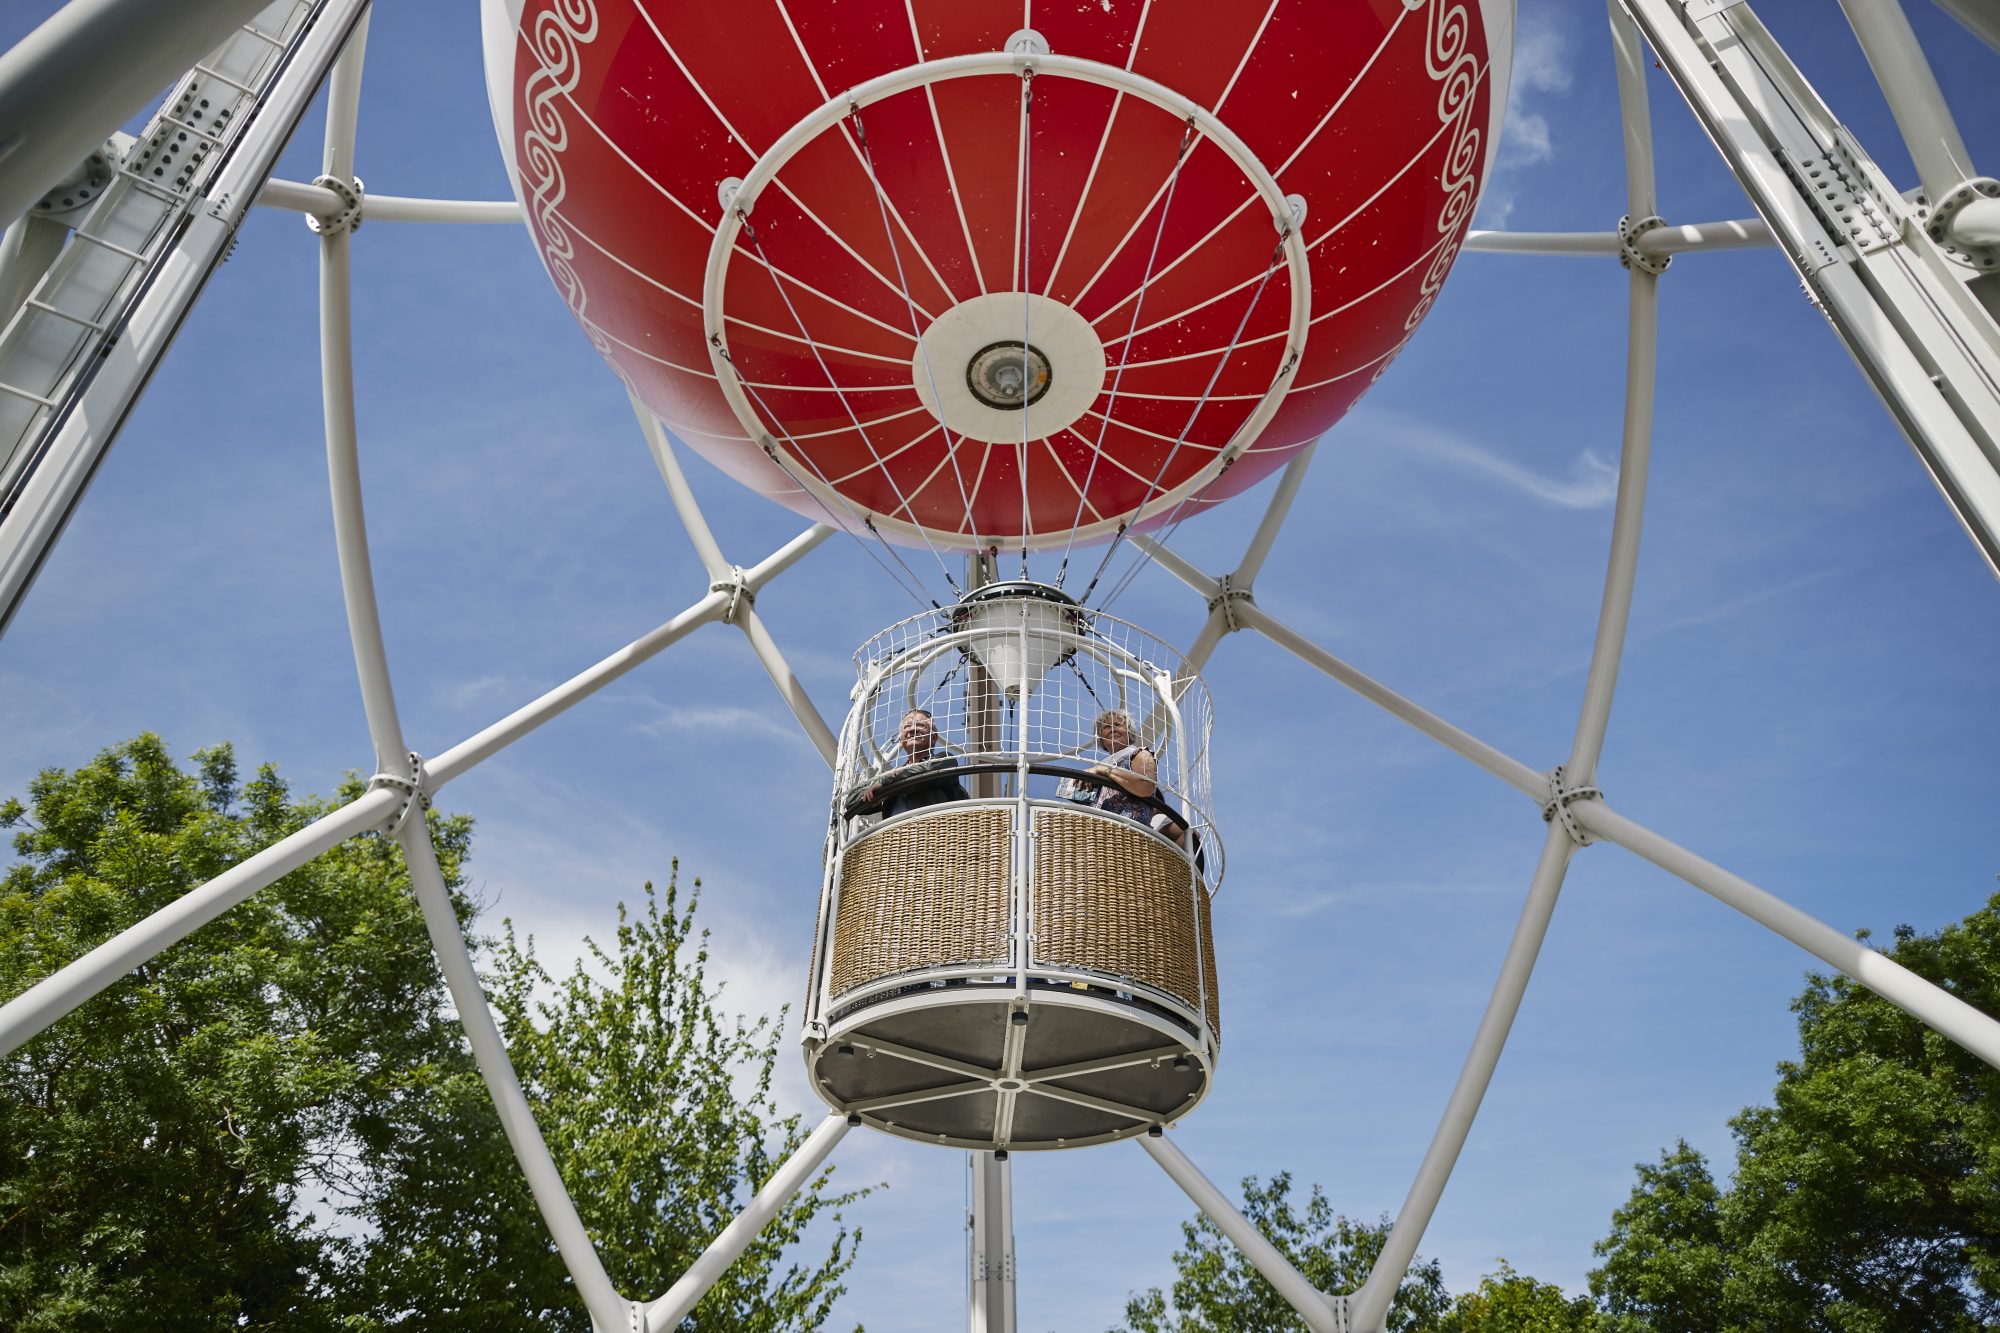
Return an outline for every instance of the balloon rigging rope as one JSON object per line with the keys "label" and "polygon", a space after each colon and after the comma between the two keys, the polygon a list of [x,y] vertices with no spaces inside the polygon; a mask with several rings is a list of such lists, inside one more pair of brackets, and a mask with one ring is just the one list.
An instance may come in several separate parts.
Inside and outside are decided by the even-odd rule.
{"label": "balloon rigging rope", "polygon": [[[1254,288],[1241,318],[1181,431],[1133,514],[1133,519],[1120,529],[1106,550],[1088,585],[1078,601],[1085,602],[1105,571],[1130,528],[1153,498],[1174,460],[1185,444],[1199,416],[1212,394],[1227,363],[1242,340],[1245,330],[1273,276],[1285,262],[1284,246],[1291,236],[1289,224],[1282,233],[1265,272]],[[1289,361],[1273,378],[1272,385],[1276,385],[1290,367]],[[1188,500],[1193,498],[1191,492],[1176,508],[1184,508]],[[1136,566],[1127,574],[1127,583]]]}
{"label": "balloon rigging rope", "polygon": [[[765,450],[773,462],[802,491],[813,499],[832,525],[847,533],[902,591],[914,598],[920,609],[927,605],[937,608],[936,599],[927,599],[922,592],[922,581],[866,517],[859,512],[830,482],[812,459],[783,428],[753,384],[743,377],[739,369],[738,379],[765,420],[771,422],[794,454],[805,461],[831,493],[839,499],[851,518],[863,524],[915,583],[914,590],[865,542],[854,532],[852,526],[835,515],[818,493],[784,463],[775,449]],[[721,357],[736,369],[733,359],[726,349],[718,349]]]}
{"label": "balloon rigging rope", "polygon": [[[930,388],[933,403],[939,404],[939,421],[945,437],[947,454],[964,509],[966,526],[977,545],[978,533],[972,526],[973,510],[958,457],[961,438],[954,435],[942,416],[942,405],[927,345],[919,328],[918,314],[891,224],[886,193],[877,176],[858,106],[850,103],[849,119],[875,194],[886,240],[890,248],[899,284],[906,303],[912,333],[916,338],[924,372]],[[955,593],[961,591],[947,567],[946,578]],[[906,508],[913,523],[919,523],[916,514]]]}
{"label": "balloon rigging rope", "polygon": [[1145,270],[1135,295],[1134,306],[1118,365],[1113,375],[1111,387],[1091,457],[1056,577],[1056,587],[1062,586],[1074,545],[1075,535],[1103,450],[1122,380],[1133,347],[1133,339],[1158,258],[1166,218],[1171,206],[1180,173],[1197,133],[1194,115],[1189,115],[1178,153],[1166,187]]}
{"label": "balloon rigging rope", "polygon": [[[748,235],[761,263],[770,274],[774,285],[800,333],[861,438],[873,462],[888,482],[902,511],[907,514],[932,555],[937,561],[948,583],[956,587],[948,566],[930,538],[928,530],[916,517],[895,478],[889,470],[821,352],[818,342],[810,335],[779,274],[766,255],[760,237],[740,208],[737,213],[743,235]],[[889,544],[875,527],[872,518],[863,518],[864,523],[887,550]],[[807,457],[808,464],[828,487],[832,486],[818,466]],[[765,420],[776,424],[778,419],[765,411]],[[793,444],[791,438],[787,435],[787,444]]]}
{"label": "balloon rigging rope", "polygon": [[[1142,547],[1138,556],[1101,603],[1098,610],[1105,611],[1123,593],[1143,567],[1153,560],[1153,551],[1147,547]],[[1191,506],[1196,498],[1195,493],[1191,492],[1175,505],[1162,529],[1149,545],[1154,546],[1166,546],[1188,513],[1192,512]],[[1259,405],[1276,390],[1280,381],[1276,378],[1259,399]]]}

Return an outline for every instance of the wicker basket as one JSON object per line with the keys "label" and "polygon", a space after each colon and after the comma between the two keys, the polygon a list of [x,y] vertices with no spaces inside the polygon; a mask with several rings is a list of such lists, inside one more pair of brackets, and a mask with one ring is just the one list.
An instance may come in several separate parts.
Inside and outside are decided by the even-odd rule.
{"label": "wicker basket", "polygon": [[1191,1009],[1201,1009],[1206,980],[1206,1016],[1213,1031],[1220,1035],[1207,893],[1195,887],[1187,860],[1137,825],[1121,819],[1042,808],[1033,813],[1033,963],[1055,967],[1078,968],[1129,979],[1175,996]]}
{"label": "wicker basket", "polygon": [[846,850],[842,866],[829,989],[832,997],[881,978],[922,968],[979,963],[1004,963],[1009,959],[1011,930],[1011,807],[970,807],[928,812],[867,834]]}

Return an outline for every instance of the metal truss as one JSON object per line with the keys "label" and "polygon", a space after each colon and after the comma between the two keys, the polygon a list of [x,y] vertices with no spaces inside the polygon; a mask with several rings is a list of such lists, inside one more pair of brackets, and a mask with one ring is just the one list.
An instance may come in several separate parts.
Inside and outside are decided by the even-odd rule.
{"label": "metal truss", "polygon": [[[1308,470],[1310,448],[1290,462],[1235,569],[1211,577],[1153,538],[1137,538],[1155,561],[1204,599],[1209,614],[1186,659],[1197,671],[1228,634],[1251,630],[1525,795],[1547,832],[1495,985],[1454,1088],[1373,1272],[1356,1292],[1319,1292],[1165,1136],[1136,1140],[1318,1333],[1377,1333],[1457,1161],[1516,1016],[1572,856],[1595,840],[1616,844],[1699,888],[1882,996],[1992,1065],[2000,1068],[2000,1024],[1870,948],[1613,809],[1596,776],[1625,642],[1644,510],[1655,385],[1657,283],[1673,253],[1777,243],[1800,262],[1798,219],[1720,137],[1717,144],[1750,186],[1763,219],[1672,227],[1657,220],[1641,28],[1702,113],[1697,93],[1727,72],[1689,65],[1724,21],[1737,33],[1758,32],[1748,6],[1728,0],[1609,0],[1627,159],[1627,219],[1615,233],[1472,234],[1468,249],[1616,257],[1630,270],[1625,409],[1617,498],[1598,624],[1575,732],[1564,760],[1546,773],[1483,742],[1301,636],[1258,603],[1253,590]],[[614,1290],[528,1107],[459,929],[421,812],[449,782],[708,623],[739,628],[807,736],[831,764],[836,741],[755,609],[756,594],[833,534],[816,524],[752,567],[731,564],[699,509],[664,430],[636,398],[633,405],[674,507],[710,582],[686,610],[440,755],[424,759],[405,749],[378,615],[360,490],[350,337],[349,232],[362,213],[414,221],[500,222],[517,215],[510,203],[428,200],[364,201],[353,181],[353,141],[366,22],[362,17],[331,75],[323,175],[313,184],[263,183],[265,201],[310,212],[319,233],[322,363],[329,472],[343,589],[377,773],[362,796],[221,875],[0,1006],[0,1055],[11,1051],[163,949],[346,838],[373,831],[395,836],[402,848],[446,982],[533,1198],[599,1332],[672,1329],[826,1160],[851,1123],[829,1115],[670,1290],[653,1300],[633,1300]],[[1001,1162],[978,1160],[971,1290],[975,1328],[992,1333],[1014,1326],[1010,1183]],[[1864,260],[1852,245],[1809,276],[1824,297]],[[1964,200],[1959,231],[1944,227],[1938,245],[1969,243],[1988,222]],[[1863,362],[1902,422],[1900,382],[1880,377]],[[1969,529],[1993,514],[1968,501]],[[1901,301],[1880,283],[1873,300]]]}

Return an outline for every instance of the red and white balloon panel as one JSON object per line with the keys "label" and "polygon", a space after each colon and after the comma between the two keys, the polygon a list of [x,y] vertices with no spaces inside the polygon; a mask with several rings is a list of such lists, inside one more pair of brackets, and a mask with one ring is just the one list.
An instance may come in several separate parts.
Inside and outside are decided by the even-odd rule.
{"label": "red and white balloon panel", "polygon": [[[809,516],[950,545],[1090,540],[1217,502],[1256,483],[1341,417],[1410,337],[1455,258],[1497,143],[1512,34],[1512,0],[1045,0],[1024,13],[1051,53],[1138,76],[1213,114],[1285,194],[1300,197],[1310,321],[1298,365],[1285,365],[1294,284],[1271,209],[1241,161],[1158,100],[1083,78],[1008,72],[918,81],[848,114],[847,91],[925,62],[1004,49],[1025,21],[1022,4],[951,0],[484,0],[486,58],[496,129],[541,256],[579,323],[615,370],[679,437],[743,482]],[[732,183],[829,103],[839,106],[758,192],[717,282],[719,362],[703,322],[705,272]],[[744,414],[727,402],[718,369],[743,383]],[[1267,398],[1278,407],[1253,441],[1245,438]]]}

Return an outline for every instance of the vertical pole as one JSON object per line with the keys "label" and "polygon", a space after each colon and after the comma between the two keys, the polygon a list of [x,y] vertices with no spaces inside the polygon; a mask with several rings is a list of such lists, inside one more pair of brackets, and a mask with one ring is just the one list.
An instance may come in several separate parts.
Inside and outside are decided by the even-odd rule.
{"label": "vertical pole", "polygon": [[1012,1218],[1011,1161],[998,1159],[990,1152],[971,1153],[972,1197],[968,1223],[970,1235],[970,1333],[1016,1333],[1016,1274]]}

